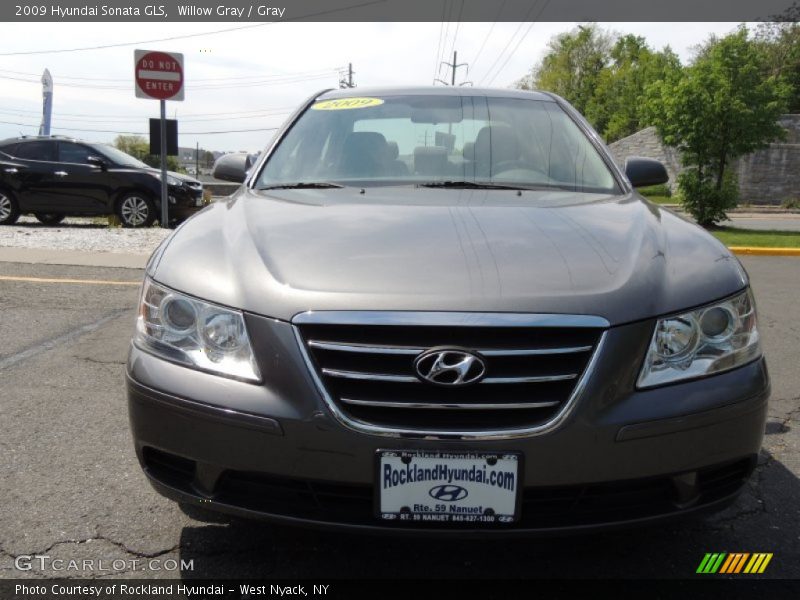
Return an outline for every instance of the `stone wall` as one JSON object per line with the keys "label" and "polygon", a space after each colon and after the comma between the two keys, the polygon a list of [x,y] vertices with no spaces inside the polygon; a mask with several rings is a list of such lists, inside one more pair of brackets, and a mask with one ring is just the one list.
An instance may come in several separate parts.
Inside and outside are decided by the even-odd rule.
{"label": "stone wall", "polygon": [[623,171],[626,158],[636,156],[657,159],[665,165],[670,179],[669,184],[671,188],[676,181],[677,175],[681,171],[680,156],[677,150],[662,143],[658,135],[655,127],[648,127],[629,136],[616,141],[609,145],[612,155],[619,166]]}
{"label": "stone wall", "polygon": [[[740,194],[740,203],[780,205],[791,200],[800,200],[800,115],[783,115],[779,121],[787,132],[786,140],[772,144],[767,148],[742,157],[731,166],[738,178]],[[657,159],[664,163],[670,176],[669,185],[674,188],[676,177],[681,169],[679,155],[675,149],[662,144],[654,127],[649,127],[608,145],[619,166],[624,166],[625,159],[630,156],[640,156]]]}

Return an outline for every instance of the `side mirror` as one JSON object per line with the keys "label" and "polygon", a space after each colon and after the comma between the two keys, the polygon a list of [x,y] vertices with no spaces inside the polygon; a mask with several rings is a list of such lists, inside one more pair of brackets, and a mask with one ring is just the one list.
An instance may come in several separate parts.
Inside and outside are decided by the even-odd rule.
{"label": "side mirror", "polygon": [[250,166],[247,153],[233,153],[222,156],[215,162],[212,173],[213,177],[217,179],[238,183],[244,183]]}
{"label": "side mirror", "polygon": [[98,167],[103,171],[107,170],[108,165],[106,161],[99,157],[95,156],[90,156],[86,159],[88,164]]}
{"label": "side mirror", "polygon": [[625,173],[634,188],[663,184],[670,180],[666,169],[662,163],[654,159],[639,157],[628,157],[625,162]]}

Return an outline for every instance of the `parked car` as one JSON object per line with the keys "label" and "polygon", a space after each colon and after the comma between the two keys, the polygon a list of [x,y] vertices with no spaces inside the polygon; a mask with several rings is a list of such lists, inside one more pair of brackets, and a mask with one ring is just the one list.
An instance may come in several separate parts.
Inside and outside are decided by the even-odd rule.
{"label": "parked car", "polygon": [[[56,224],[66,216],[117,215],[124,227],[147,227],[160,217],[161,173],[113,146],[54,136],[50,137],[24,137],[0,141],[0,224],[13,224],[21,214],[32,213],[44,224]],[[191,177],[173,172],[168,172],[169,214],[171,221],[179,222],[198,211],[204,206],[202,183]]]}
{"label": "parked car", "polygon": [[[770,387],[748,275],[732,253],[703,229],[642,198],[634,187],[666,182],[666,169],[657,161],[633,158],[620,170],[591,126],[565,101],[550,93],[442,87],[327,91],[310,98],[274,138],[237,193],[193,218],[158,248],[147,266],[127,369],[129,413],[136,453],[151,484],[163,495],[188,506],[289,523],[418,534],[538,534],[635,525],[718,510],[732,502],[752,472],[762,441]],[[237,178],[244,181],[246,164],[242,159]]]}

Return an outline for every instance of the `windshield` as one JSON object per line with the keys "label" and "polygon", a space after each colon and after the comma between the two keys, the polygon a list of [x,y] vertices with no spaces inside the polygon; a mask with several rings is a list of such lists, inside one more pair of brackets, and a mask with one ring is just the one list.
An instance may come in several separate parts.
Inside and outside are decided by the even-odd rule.
{"label": "windshield", "polygon": [[259,175],[255,187],[264,188],[302,183],[336,183],[345,185],[464,184],[481,184],[520,188],[549,188],[588,192],[619,193],[614,177],[593,145],[570,117],[555,102],[531,99],[461,96],[415,95],[341,99],[315,102],[295,123],[273,153]]}
{"label": "windshield", "polygon": [[96,151],[116,164],[121,166],[141,168],[150,168],[147,164],[120,150],[112,146],[104,144],[92,144],[91,147]]}

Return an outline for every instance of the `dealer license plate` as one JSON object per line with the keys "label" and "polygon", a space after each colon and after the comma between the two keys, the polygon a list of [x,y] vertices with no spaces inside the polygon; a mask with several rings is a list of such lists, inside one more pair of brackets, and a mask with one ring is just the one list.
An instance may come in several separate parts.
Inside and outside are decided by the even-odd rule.
{"label": "dealer license plate", "polygon": [[519,510],[521,455],[511,453],[482,453],[399,451],[383,450],[378,452],[377,512],[381,519],[391,521],[430,523],[457,523],[474,525],[504,523],[517,521]]}

